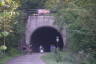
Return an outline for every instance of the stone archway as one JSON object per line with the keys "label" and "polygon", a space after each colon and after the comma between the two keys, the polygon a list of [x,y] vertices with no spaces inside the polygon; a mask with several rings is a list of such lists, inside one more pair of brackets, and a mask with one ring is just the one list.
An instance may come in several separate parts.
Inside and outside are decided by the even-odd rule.
{"label": "stone archway", "polygon": [[[29,16],[28,19],[26,26],[25,37],[25,41],[26,45],[30,45],[30,44],[32,41],[31,37],[32,39],[32,34],[36,32],[37,31],[38,33],[38,29],[41,27],[47,27],[45,26],[50,27],[52,28],[61,35],[63,35],[62,38],[63,42],[64,40],[64,45],[66,45],[66,29],[62,30],[64,31],[59,31],[59,27],[58,26],[54,24],[55,20],[55,17],[53,16],[48,16],[43,15],[39,16]],[[33,43],[32,44],[33,46]],[[35,46],[35,45],[34,44],[34,46]]]}
{"label": "stone archway", "polygon": [[[31,40],[30,44],[32,44],[32,48],[31,46],[32,50],[32,51],[36,52],[40,51],[39,50],[40,45],[42,45],[44,49],[45,52],[49,52],[51,47],[51,45],[52,45],[59,48],[61,51],[63,48],[64,43],[63,45],[63,39],[60,33],[61,32],[57,32],[59,31],[54,28],[49,26],[42,26],[44,27],[40,27],[35,30],[32,34],[31,36]],[[57,35],[59,37],[59,41],[57,44],[56,39]]]}

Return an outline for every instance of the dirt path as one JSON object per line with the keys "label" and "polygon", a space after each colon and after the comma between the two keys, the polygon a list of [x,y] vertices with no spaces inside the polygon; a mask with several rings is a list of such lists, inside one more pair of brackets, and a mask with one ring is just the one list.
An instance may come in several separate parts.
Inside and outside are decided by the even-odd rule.
{"label": "dirt path", "polygon": [[41,58],[40,57],[44,54],[37,53],[33,53],[33,54],[21,56],[19,57],[17,57],[7,62],[6,64],[45,64]]}

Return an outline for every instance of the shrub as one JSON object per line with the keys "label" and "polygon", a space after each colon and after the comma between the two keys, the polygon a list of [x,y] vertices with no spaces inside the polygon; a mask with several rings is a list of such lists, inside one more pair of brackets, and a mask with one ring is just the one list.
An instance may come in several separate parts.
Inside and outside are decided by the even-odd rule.
{"label": "shrub", "polygon": [[7,46],[3,45],[1,47],[0,45],[0,50],[3,51],[3,50],[7,50]]}
{"label": "shrub", "polygon": [[18,49],[14,48],[10,48],[8,51],[8,54],[11,56],[13,56],[21,53],[20,52]]}

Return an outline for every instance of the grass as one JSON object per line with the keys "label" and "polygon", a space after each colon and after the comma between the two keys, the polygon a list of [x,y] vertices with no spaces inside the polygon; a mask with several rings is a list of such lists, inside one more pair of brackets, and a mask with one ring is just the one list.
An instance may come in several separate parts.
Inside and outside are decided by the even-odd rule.
{"label": "grass", "polygon": [[55,54],[51,52],[52,53],[48,53],[43,56],[42,57],[45,62],[45,63],[50,64],[75,64],[74,61],[75,61],[74,57],[72,57],[70,52],[59,52],[59,54]]}
{"label": "grass", "polygon": [[51,51],[51,53],[47,53],[43,56],[42,57],[42,58],[45,62],[46,64],[96,64],[96,62],[92,63],[89,62],[91,61],[87,59],[90,59],[85,57],[86,56],[81,56],[77,54],[74,54],[70,52],[66,51],[62,52],[58,52],[59,54],[52,53]]}
{"label": "grass", "polygon": [[0,64],[4,64],[9,60],[16,56],[19,56],[21,54],[16,54],[14,55],[9,55],[11,56],[7,55],[6,55],[2,57],[0,57]]}
{"label": "grass", "polygon": [[12,58],[14,56],[5,56],[1,58],[0,59],[0,64],[5,64],[8,60]]}

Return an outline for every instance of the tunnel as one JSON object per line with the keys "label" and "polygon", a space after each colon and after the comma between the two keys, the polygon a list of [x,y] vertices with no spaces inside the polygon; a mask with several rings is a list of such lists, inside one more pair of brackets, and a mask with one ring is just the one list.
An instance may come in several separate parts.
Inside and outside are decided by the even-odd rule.
{"label": "tunnel", "polygon": [[[51,45],[52,45],[59,48],[61,51],[63,48],[64,44],[63,43],[63,39],[61,33],[60,35],[60,31],[59,33],[55,28],[51,27],[47,27],[49,26],[45,27],[42,27],[38,28],[33,32],[31,36],[31,41],[30,39],[31,43],[30,44],[32,45],[31,48],[33,52],[39,52],[40,48],[40,46],[42,46],[44,50],[44,52],[50,52]],[[57,43],[56,39],[57,35],[59,37],[59,41]]]}

